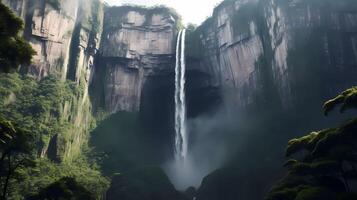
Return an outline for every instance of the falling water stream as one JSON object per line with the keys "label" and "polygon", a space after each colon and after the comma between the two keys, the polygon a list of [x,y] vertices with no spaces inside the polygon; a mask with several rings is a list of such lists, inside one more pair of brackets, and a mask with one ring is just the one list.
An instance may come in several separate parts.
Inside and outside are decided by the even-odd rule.
{"label": "falling water stream", "polygon": [[186,126],[186,113],[185,90],[185,35],[186,31],[182,29],[179,33],[177,41],[176,50],[176,55],[175,78],[175,157],[176,161],[180,162],[184,162],[186,158],[188,149],[187,133]]}
{"label": "falling water stream", "polygon": [[[183,191],[192,186],[199,187],[202,181],[202,178],[215,169],[216,166],[212,167],[211,163],[200,157],[197,157],[197,152],[201,153],[203,148],[205,148],[205,144],[199,143],[197,142],[198,140],[189,147],[189,131],[187,124],[185,93],[185,84],[186,80],[185,77],[186,73],[185,58],[185,40],[186,30],[183,30],[178,33],[176,48],[175,82],[175,128],[174,159],[168,161],[163,166],[164,169],[177,189]],[[194,123],[200,123],[200,120],[199,120]],[[196,131],[195,137],[197,137],[197,133]]]}

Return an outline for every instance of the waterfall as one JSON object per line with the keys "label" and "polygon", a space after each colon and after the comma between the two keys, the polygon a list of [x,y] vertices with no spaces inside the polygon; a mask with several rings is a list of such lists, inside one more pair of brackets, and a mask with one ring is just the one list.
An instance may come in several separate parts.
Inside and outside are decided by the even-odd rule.
{"label": "waterfall", "polygon": [[175,78],[175,156],[176,160],[184,160],[187,155],[188,146],[186,126],[186,113],[185,90],[185,36],[186,30],[181,30],[178,35],[176,49],[176,55]]}

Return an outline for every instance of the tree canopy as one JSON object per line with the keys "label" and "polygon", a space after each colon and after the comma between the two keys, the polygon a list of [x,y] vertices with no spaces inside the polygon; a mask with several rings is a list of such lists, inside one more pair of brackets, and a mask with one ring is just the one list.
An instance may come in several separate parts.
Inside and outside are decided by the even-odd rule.
{"label": "tree canopy", "polygon": [[[357,161],[357,118],[354,118],[337,127],[314,132],[300,138],[293,139],[289,141],[286,149],[286,156],[292,158],[285,163],[289,173],[271,190],[266,199],[269,200],[321,200],[325,199],[334,200],[350,200],[357,199],[357,195],[352,188],[352,182],[357,181],[357,171],[356,167]],[[323,107],[326,115],[339,105],[341,105],[341,113],[347,109],[357,108],[357,87],[352,87],[339,95],[335,98],[326,102]]]}
{"label": "tree canopy", "polygon": [[6,6],[0,2],[0,72],[8,72],[12,69],[17,69],[21,64],[28,65],[31,63],[32,56],[35,55],[35,51],[34,51],[29,43],[22,37],[20,35],[21,30],[23,30],[24,24],[22,20],[18,17]]}
{"label": "tree canopy", "polygon": [[0,118],[0,171],[0,183],[2,191],[1,199],[6,199],[8,191],[10,180],[18,168],[25,165],[30,165],[32,159],[27,155],[31,155],[33,149],[33,139],[32,135],[28,132],[20,129],[16,127],[9,121]]}
{"label": "tree canopy", "polygon": [[51,199],[55,200],[76,199],[80,200],[83,199],[90,200],[94,200],[96,199],[94,195],[89,191],[82,186],[73,178],[67,177],[65,177],[41,190],[39,194],[27,198],[27,200],[46,200]]}

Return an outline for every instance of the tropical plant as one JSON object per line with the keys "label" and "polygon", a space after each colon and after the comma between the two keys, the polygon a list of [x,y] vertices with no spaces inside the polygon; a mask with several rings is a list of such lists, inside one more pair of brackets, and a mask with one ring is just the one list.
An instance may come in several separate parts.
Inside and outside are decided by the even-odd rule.
{"label": "tropical plant", "polygon": [[[357,117],[348,121],[339,127],[327,129],[311,133],[305,136],[289,141],[286,151],[286,157],[293,157],[286,162],[285,166],[288,170],[288,174],[273,188],[266,199],[269,200],[318,200],[322,199],[337,200],[350,200],[357,199],[357,193],[351,188],[352,182],[357,181],[357,171],[356,167],[357,161]],[[326,115],[340,104],[341,112],[351,108],[357,108],[357,87],[353,87],[343,92],[335,98],[326,102],[323,107]]]}

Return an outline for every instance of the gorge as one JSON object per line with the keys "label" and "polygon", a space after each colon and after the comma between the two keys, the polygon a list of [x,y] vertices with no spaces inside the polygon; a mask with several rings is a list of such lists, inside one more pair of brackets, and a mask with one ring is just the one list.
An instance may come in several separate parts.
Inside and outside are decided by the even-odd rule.
{"label": "gorge", "polygon": [[[23,36],[37,53],[29,66],[21,65],[19,72],[1,77],[0,82],[1,115],[27,127],[37,133],[36,157],[66,166],[84,158],[97,159],[98,171],[88,173],[95,179],[99,173],[111,180],[109,184],[97,193],[106,193],[106,199],[134,199],[132,191],[138,191],[136,199],[147,200],[151,194],[155,200],[234,200],[261,200],[282,175],[281,171],[285,144],[292,138],[313,130],[335,125],[352,115],[325,118],[320,108],[324,102],[357,83],[357,2],[348,0],[225,0],[215,8],[212,15],[200,25],[183,25],[179,14],[165,6],[143,7],[132,5],[110,6],[98,0],[0,0],[25,21]],[[48,166],[41,161],[39,165]]]}

